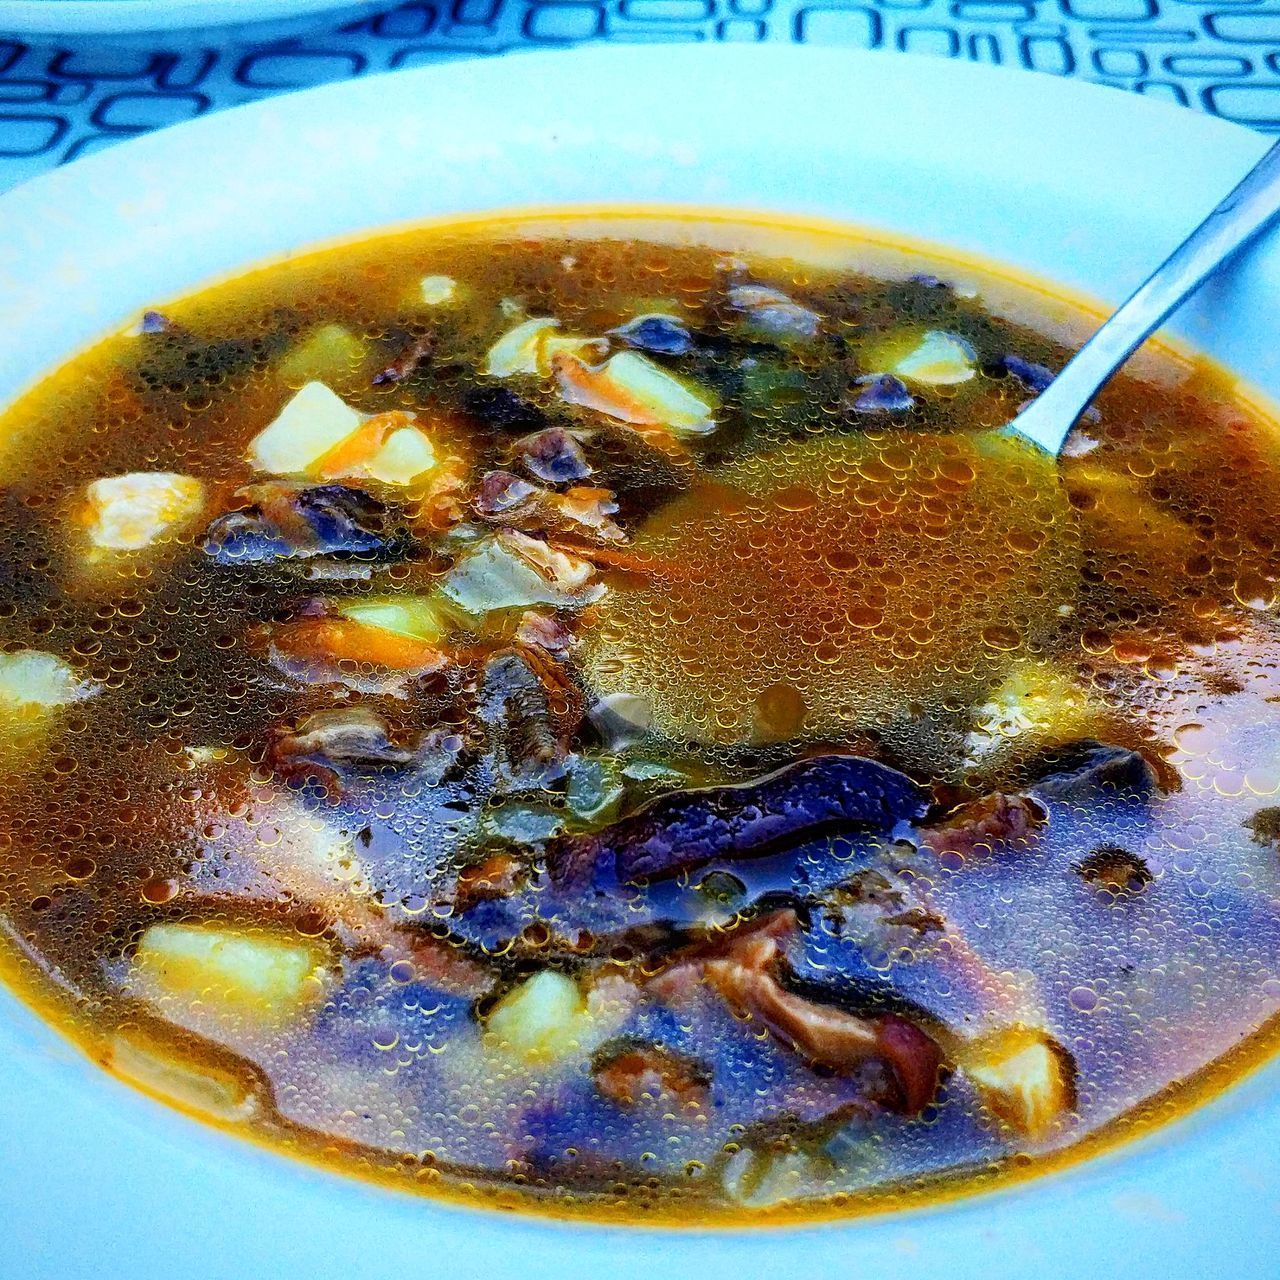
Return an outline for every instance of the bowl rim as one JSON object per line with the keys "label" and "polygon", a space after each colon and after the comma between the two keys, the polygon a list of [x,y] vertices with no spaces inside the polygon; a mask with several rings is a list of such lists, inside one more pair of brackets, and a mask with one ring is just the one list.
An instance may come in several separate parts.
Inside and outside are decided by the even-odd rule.
{"label": "bowl rim", "polygon": [[[7,403],[38,371],[124,321],[147,297],[187,290],[194,281],[288,253],[291,200],[337,144],[358,142],[360,124],[380,123],[376,152],[469,167],[461,188],[489,208],[488,190],[530,183],[529,155],[547,165],[539,180],[581,198],[595,181],[629,181],[639,193],[689,189],[705,196],[759,190],[759,205],[821,215],[850,193],[812,198],[798,181],[849,141],[831,133],[830,111],[847,100],[866,114],[855,137],[885,167],[893,163],[872,137],[891,103],[906,117],[889,123],[922,154],[892,173],[909,185],[913,168],[944,173],[950,201],[914,211],[913,238],[938,241],[972,191],[940,140],[911,132],[923,122],[953,128],[1001,120],[1000,160],[1023,157],[1027,210],[1003,209],[993,221],[970,211],[956,251],[971,258],[993,225],[1030,237],[1036,218],[1070,195],[1070,179],[1110,165],[1115,187],[1101,211],[1111,248],[1140,248],[1096,289],[1108,246],[1082,240],[1058,278],[1119,298],[1266,147],[1266,139],[1241,128],[1100,87],[907,56],[773,46],[767,49],[589,49],[449,64],[322,87],[190,121],[42,176],[0,198],[0,219],[13,233],[0,248],[0,330],[21,321],[19,340],[0,356],[0,403]],[[1280,1063],[1272,1062],[1168,1129],[1061,1173],[960,1201],[849,1222],[756,1231],[616,1227],[515,1218],[414,1199],[322,1173],[170,1116],[27,1025],[12,995],[0,998],[0,1092],[33,1105],[52,1097],[77,1123],[72,1133],[41,1137],[37,1126],[0,1112],[0,1133],[23,1146],[45,1187],[64,1187],[71,1168],[93,1203],[40,1216],[17,1178],[0,1182],[0,1202],[21,1225],[0,1250],[23,1247],[24,1273],[63,1274],[67,1253],[41,1254],[41,1240],[72,1223],[83,1255],[121,1259],[121,1228],[147,1204],[164,1203],[167,1221],[132,1274],[161,1275],[160,1257],[186,1257],[200,1274],[234,1274],[307,1254],[322,1273],[373,1274],[375,1261],[342,1233],[373,1223],[472,1257],[453,1266],[459,1275],[504,1274],[515,1248],[523,1275],[561,1274],[565,1265],[595,1264],[627,1277],[677,1265],[715,1278],[747,1265],[845,1265],[850,1254],[888,1276],[945,1264],[954,1276],[1002,1274],[1002,1259],[1064,1277],[1105,1265],[1115,1276],[1146,1275],[1152,1250],[1218,1271],[1280,1241]],[[786,145],[801,155],[778,176],[717,170],[729,120],[683,119],[675,106],[722,103],[765,75],[772,86],[810,94],[784,127],[765,118],[750,136],[734,125],[733,147]],[[1207,347],[1250,338],[1221,323],[1223,305],[1248,296],[1252,277],[1280,297],[1280,244],[1271,236],[1234,280],[1178,318],[1184,337]],[[348,156],[316,182],[337,205],[306,242],[340,240],[384,223],[385,200],[357,200],[336,185],[360,171]],[[249,1208],[232,1244],[213,1238],[172,1189],[185,1177],[234,1191]],[[213,253],[200,237],[227,236],[220,181],[243,197],[255,182],[268,228],[241,227]],[[523,123],[503,139],[485,95],[536,96],[548,120]],[[638,130],[608,92],[630,77],[667,92]],[[306,1241],[272,1242],[266,1215],[287,1209],[309,1235]],[[1063,256],[1029,239],[1004,256],[1024,270]],[[1272,394],[1280,389],[1280,367],[1262,351],[1245,365]],[[106,299],[101,278],[135,270],[129,306]],[[875,222],[907,207],[900,192],[874,190]],[[1158,194],[1159,206],[1126,221],[1125,205]],[[797,122],[813,127],[826,148],[787,132]],[[410,1257],[384,1240],[377,1261]],[[156,172],[170,179],[164,190],[147,190]],[[107,1173],[116,1161],[130,1172],[124,1182]],[[415,192],[402,183],[393,195],[403,205]],[[184,234],[189,256],[174,267]],[[589,157],[601,173],[578,172]]]}

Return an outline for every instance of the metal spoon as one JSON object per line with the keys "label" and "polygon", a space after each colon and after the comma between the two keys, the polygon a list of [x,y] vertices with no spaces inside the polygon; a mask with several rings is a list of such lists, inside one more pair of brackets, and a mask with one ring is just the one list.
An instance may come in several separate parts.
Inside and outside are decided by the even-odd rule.
{"label": "metal spoon", "polygon": [[1225,262],[1268,224],[1280,208],[1280,145],[1271,147],[1231,192],[1082,347],[1045,390],[1008,424],[1006,430],[1015,431],[1056,457],[1076,421],[1098,391],[1150,333]]}

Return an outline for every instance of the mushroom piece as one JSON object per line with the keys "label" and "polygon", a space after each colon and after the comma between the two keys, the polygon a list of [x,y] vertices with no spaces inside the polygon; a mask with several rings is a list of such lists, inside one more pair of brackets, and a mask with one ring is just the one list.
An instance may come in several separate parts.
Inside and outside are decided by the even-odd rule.
{"label": "mushroom piece", "polygon": [[560,838],[547,852],[551,879],[563,885],[609,882],[630,883],[666,877],[715,861],[757,857],[837,828],[889,831],[900,821],[918,821],[927,806],[925,792],[906,775],[870,759],[832,754],[804,759],[751,782],[730,786],[682,791],[663,795],[635,813],[595,834]]}
{"label": "mushroom piece", "polygon": [[305,485],[281,480],[243,487],[235,495],[244,505],[213,520],[203,542],[206,554],[222,565],[251,564],[328,555],[350,556],[383,561],[407,558],[416,547],[408,532],[397,525],[384,504],[365,492],[339,484]]}
{"label": "mushroom piece", "polygon": [[965,858],[987,854],[1003,847],[1024,845],[1034,837],[1048,816],[1041,804],[1031,797],[996,792],[963,805],[937,823],[921,829],[918,837],[920,846],[940,855],[949,854]]}
{"label": "mushroom piece", "polygon": [[493,765],[504,790],[539,789],[563,777],[569,752],[569,739],[581,715],[581,699],[569,683],[559,663],[534,649],[522,651],[510,650],[494,654],[484,662],[477,707],[485,729]]}
{"label": "mushroom piece", "polygon": [[547,484],[562,484],[586,478],[592,474],[592,469],[578,440],[564,428],[553,427],[525,436],[515,443],[527,471]]}

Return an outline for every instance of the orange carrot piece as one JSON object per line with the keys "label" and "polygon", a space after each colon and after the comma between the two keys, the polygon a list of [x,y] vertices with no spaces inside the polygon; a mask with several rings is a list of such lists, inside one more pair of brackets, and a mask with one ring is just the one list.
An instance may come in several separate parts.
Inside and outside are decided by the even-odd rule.
{"label": "orange carrot piece", "polygon": [[273,633],[274,646],[284,655],[304,661],[337,662],[345,660],[369,663],[392,671],[432,670],[444,660],[444,655],[438,647],[426,641],[353,620],[337,618],[307,618],[284,624]]}
{"label": "orange carrot piece", "polygon": [[416,424],[414,415],[400,411],[390,411],[370,418],[356,430],[320,457],[309,470],[319,479],[337,479],[358,474],[360,467],[372,459],[395,430]]}

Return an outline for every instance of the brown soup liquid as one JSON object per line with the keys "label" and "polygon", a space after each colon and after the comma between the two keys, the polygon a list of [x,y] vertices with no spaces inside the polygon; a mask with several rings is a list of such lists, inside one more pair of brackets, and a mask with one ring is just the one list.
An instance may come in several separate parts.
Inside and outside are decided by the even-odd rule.
{"label": "brown soup liquid", "polygon": [[843,1215],[941,1198],[1052,1167],[1170,1119],[1263,1060],[1280,1004],[1280,426],[1216,367],[1150,347],[1104,390],[1056,463],[998,432],[1075,350],[1095,320],[1072,304],[993,271],[822,227],[616,213],[449,223],[308,254],[164,304],[55,372],[0,417],[0,962],[11,985],[110,1071],[193,1115],[334,1169],[472,1202],[627,1221],[749,1222]]}

